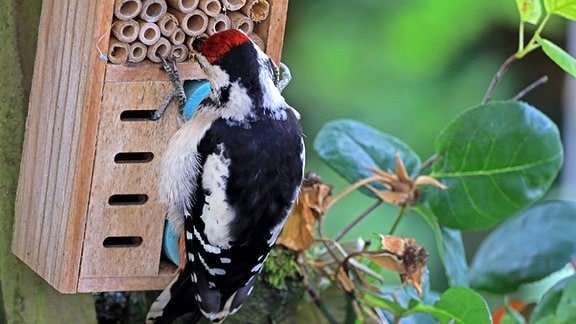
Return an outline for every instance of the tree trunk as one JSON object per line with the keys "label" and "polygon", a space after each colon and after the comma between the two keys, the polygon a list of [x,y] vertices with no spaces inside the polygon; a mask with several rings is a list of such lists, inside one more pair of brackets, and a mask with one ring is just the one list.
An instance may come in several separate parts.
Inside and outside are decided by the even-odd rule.
{"label": "tree trunk", "polygon": [[66,295],[61,294],[51,287],[12,254],[11,247],[13,228],[14,204],[17,186],[27,107],[31,81],[41,3],[41,0],[26,0],[22,1],[0,0],[0,162],[0,323],[87,323],[96,322],[93,300],[90,294]]}

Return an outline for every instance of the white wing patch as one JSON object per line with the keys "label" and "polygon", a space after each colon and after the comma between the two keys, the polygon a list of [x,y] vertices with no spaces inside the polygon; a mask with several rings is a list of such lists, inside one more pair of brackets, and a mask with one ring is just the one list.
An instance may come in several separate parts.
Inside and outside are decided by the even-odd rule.
{"label": "white wing patch", "polygon": [[229,167],[230,161],[226,156],[224,145],[221,143],[217,145],[218,151],[208,156],[204,165],[202,184],[205,191],[205,203],[201,217],[205,227],[204,233],[210,245],[227,250],[231,247],[230,240],[230,226],[235,217],[235,213],[226,200],[226,190],[229,173]]}

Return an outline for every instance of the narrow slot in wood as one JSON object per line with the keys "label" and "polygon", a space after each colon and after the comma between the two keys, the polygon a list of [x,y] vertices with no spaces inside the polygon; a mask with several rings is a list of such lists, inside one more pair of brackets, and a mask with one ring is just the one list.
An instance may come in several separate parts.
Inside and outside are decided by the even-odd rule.
{"label": "narrow slot in wood", "polygon": [[104,248],[132,248],[140,246],[143,242],[143,238],[139,236],[112,236],[104,239],[103,244]]}

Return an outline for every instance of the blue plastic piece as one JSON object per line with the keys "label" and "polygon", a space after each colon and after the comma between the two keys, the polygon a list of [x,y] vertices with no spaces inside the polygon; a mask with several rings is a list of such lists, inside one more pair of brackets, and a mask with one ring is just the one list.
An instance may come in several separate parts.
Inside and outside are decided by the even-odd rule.
{"label": "blue plastic piece", "polygon": [[[186,122],[190,119],[200,103],[208,94],[210,91],[210,83],[206,80],[188,80],[184,82],[184,89],[187,99],[187,100],[183,109],[183,116]],[[164,230],[162,253],[173,263],[179,266],[180,259],[178,242],[181,233],[176,232],[171,223],[167,221]]]}
{"label": "blue plastic piece", "polygon": [[187,97],[186,103],[183,109],[183,115],[185,120],[188,121],[192,116],[195,111],[202,100],[207,96],[210,91],[210,83],[206,80],[188,80],[184,82],[184,91]]}
{"label": "blue plastic piece", "polygon": [[178,243],[179,237],[182,234],[176,232],[170,222],[167,221],[165,224],[162,251],[165,257],[167,257],[170,261],[176,265],[179,265],[180,259]]}

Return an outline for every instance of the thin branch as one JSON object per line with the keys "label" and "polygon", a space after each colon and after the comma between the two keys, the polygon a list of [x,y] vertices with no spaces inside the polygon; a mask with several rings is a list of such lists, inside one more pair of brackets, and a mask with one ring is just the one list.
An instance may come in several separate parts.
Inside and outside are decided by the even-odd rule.
{"label": "thin branch", "polygon": [[518,94],[511,99],[515,101],[520,99],[535,88],[548,81],[548,76],[544,75],[518,93]]}
{"label": "thin branch", "polygon": [[506,59],[506,60],[499,69],[493,78],[490,84],[483,100],[482,99],[482,104],[486,104],[490,101],[492,97],[496,87],[499,81],[503,75],[510,66],[517,58],[516,59],[516,54],[515,54]]}
{"label": "thin branch", "polygon": [[329,202],[325,208],[326,211],[339,200],[344,196],[348,194],[356,189],[374,181],[378,181],[380,178],[376,176],[366,178],[358,181],[352,184],[345,188],[332,198]]}
{"label": "thin branch", "polygon": [[305,264],[298,262],[301,268],[301,272],[303,275],[303,283],[306,287],[307,291],[314,303],[320,311],[324,316],[328,323],[332,324],[337,322],[332,314],[331,314],[329,309],[325,305],[320,297],[318,293],[311,284],[308,279],[305,269]]}
{"label": "thin branch", "polygon": [[403,207],[401,207],[397,216],[389,232],[389,235],[393,235],[399,225],[402,218],[405,212],[406,208],[404,205]]}
{"label": "thin branch", "polygon": [[365,217],[384,202],[380,199],[371,205],[363,212],[358,216],[341,231],[334,237],[334,241],[338,241],[346,234],[355,226]]}
{"label": "thin branch", "polygon": [[429,158],[429,159],[422,163],[421,168],[420,166],[420,171],[422,171],[428,168],[429,167],[440,158],[440,155],[437,153],[434,154],[434,155]]}

